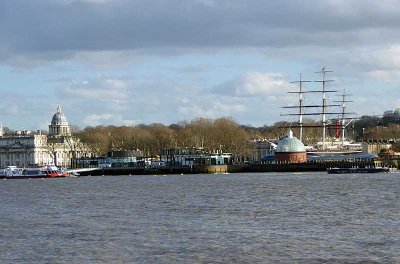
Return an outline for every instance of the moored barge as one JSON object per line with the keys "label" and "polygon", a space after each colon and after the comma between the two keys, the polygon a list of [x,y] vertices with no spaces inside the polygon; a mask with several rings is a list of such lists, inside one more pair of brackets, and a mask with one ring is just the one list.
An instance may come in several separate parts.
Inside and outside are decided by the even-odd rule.
{"label": "moored barge", "polygon": [[380,173],[385,172],[385,173],[389,172],[389,168],[383,167],[373,167],[369,168],[331,168],[327,169],[328,174],[342,174],[361,173]]}

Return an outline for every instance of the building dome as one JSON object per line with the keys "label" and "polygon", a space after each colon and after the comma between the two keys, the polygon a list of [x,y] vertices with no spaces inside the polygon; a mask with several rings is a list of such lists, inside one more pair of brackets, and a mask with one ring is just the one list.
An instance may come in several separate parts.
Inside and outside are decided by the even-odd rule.
{"label": "building dome", "polygon": [[293,136],[293,133],[290,129],[286,137],[278,142],[277,149],[276,147],[276,152],[281,153],[285,153],[302,152],[306,152],[306,150],[304,144],[297,138]]}
{"label": "building dome", "polygon": [[286,138],[283,139],[279,141],[275,152],[275,157],[276,161],[280,162],[291,163],[299,163],[306,162],[307,158],[307,156],[304,144],[298,139],[295,137],[293,137],[293,133],[290,129],[286,137]]}
{"label": "building dome", "polygon": [[51,125],[68,125],[68,122],[66,116],[61,112],[61,108],[58,104],[57,111],[53,116],[51,123]]}
{"label": "building dome", "polygon": [[68,136],[71,134],[70,131],[70,127],[67,120],[66,116],[61,112],[61,108],[58,104],[57,111],[54,115],[53,115],[51,123],[49,126],[49,136]]}

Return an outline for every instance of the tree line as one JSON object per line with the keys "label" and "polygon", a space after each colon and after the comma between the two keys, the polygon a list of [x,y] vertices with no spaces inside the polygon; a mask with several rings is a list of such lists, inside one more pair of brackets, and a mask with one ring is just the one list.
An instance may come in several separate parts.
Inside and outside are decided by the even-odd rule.
{"label": "tree line", "polygon": [[[246,156],[255,147],[251,142],[266,140],[271,142],[283,138],[287,133],[289,128],[293,130],[295,136],[299,136],[299,128],[296,122],[289,122],[283,121],[277,122],[270,126],[255,127],[247,125],[241,125],[231,118],[226,117],[216,119],[198,118],[191,121],[183,121],[175,124],[165,125],[157,123],[148,125],[142,124],[131,126],[105,126],[87,127],[82,130],[73,125],[73,136],[79,138],[91,151],[95,156],[104,156],[110,151],[121,151],[140,150],[145,157],[157,156],[162,148],[186,147],[191,148],[203,148],[211,152],[218,152],[231,153],[235,156]],[[356,141],[369,140],[390,140],[397,139],[400,143],[400,119],[371,116],[362,116],[347,127],[348,136]],[[319,121],[315,121],[311,119],[304,119],[303,141],[304,145],[312,145],[321,140],[322,132]],[[328,136],[334,137],[337,131],[336,125],[333,121],[327,130]],[[13,134],[12,130],[5,128],[4,133]]]}
{"label": "tree line", "polygon": [[[198,118],[191,121],[183,121],[176,124],[172,124],[168,126],[156,123],[148,125],[142,124],[134,126],[104,126],[88,127],[73,134],[90,147],[93,153],[97,156],[105,155],[109,151],[140,150],[145,157],[157,156],[162,148],[173,148],[177,147],[188,148],[202,148],[214,153],[219,152],[228,153],[232,153],[234,157],[240,157],[247,156],[254,147],[253,141],[275,141],[284,137],[290,127],[298,136],[298,128],[293,123],[287,122],[278,122],[271,126],[256,127],[241,125],[228,116],[216,119]],[[320,128],[316,127],[311,127],[306,130],[303,140],[305,144],[312,144],[320,139],[322,133]],[[311,126],[317,126],[318,122],[307,119],[305,123]]]}
{"label": "tree line", "polygon": [[189,148],[203,148],[212,152],[218,151],[231,153],[238,156],[247,154],[249,147],[249,141],[252,137],[251,132],[230,118],[222,117],[224,118],[214,119],[198,118],[189,122],[181,122],[167,126],[162,124],[157,124],[129,126],[104,126],[88,127],[74,134],[82,141],[89,145],[94,154],[98,156],[104,155],[109,151],[137,150],[141,150],[144,156],[157,156],[162,148],[186,147]]}
{"label": "tree line", "polygon": [[[270,126],[256,127],[240,124],[228,116],[216,119],[198,118],[191,121],[183,121],[175,124],[165,125],[157,123],[148,125],[144,124],[133,126],[105,126],[87,127],[74,133],[81,141],[88,145],[94,154],[99,156],[104,155],[109,151],[132,150],[138,149],[146,156],[157,156],[162,148],[186,147],[191,148],[203,148],[211,152],[219,152],[231,153],[235,156],[246,156],[254,147],[251,143],[257,140],[264,140],[273,141],[284,137],[290,127],[297,137],[299,134],[299,128],[295,122],[287,122],[283,121],[277,122]],[[400,120],[397,125],[395,120],[388,120],[384,118],[369,116],[363,116],[347,127],[348,137],[358,141],[367,140],[372,137],[381,139],[400,138]],[[321,140],[322,134],[319,121],[315,121],[311,119],[304,119],[303,141],[304,145],[312,145]],[[327,127],[327,136],[335,137],[338,127],[334,123]]]}

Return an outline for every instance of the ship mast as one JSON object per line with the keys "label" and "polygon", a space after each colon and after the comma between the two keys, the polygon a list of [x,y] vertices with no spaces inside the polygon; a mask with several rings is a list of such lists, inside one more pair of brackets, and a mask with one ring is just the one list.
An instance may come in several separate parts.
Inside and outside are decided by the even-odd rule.
{"label": "ship mast", "polygon": [[339,101],[333,101],[336,102],[341,103],[341,118],[340,122],[341,126],[341,136],[342,146],[344,145],[345,137],[345,132],[346,122],[345,120],[349,118],[346,118],[346,115],[352,114],[356,114],[354,113],[350,113],[346,112],[346,103],[349,102],[354,102],[352,101],[346,100],[346,97],[352,95],[350,94],[346,94],[345,89],[343,90],[343,94],[339,95],[341,98],[341,100]]}
{"label": "ship mast", "polygon": [[[317,72],[322,74],[322,80],[314,81],[315,82],[322,83],[322,89],[305,91],[304,88],[303,83],[311,81],[306,81],[302,80],[302,76],[300,73],[300,80],[292,83],[299,83],[299,91],[289,92],[287,93],[295,93],[299,94],[299,106],[286,106],[281,108],[299,108],[299,112],[294,114],[280,114],[283,116],[290,116],[294,115],[299,116],[300,138],[302,140],[304,126],[303,121],[303,116],[308,115],[320,116],[322,125],[316,126],[306,126],[309,127],[322,127],[322,149],[324,150],[326,146],[326,137],[327,119],[327,115],[335,115],[342,114],[342,112],[332,111],[326,111],[330,107],[338,107],[343,105],[335,104],[328,104],[327,101],[328,100],[327,95],[329,93],[334,93],[338,91],[334,90],[327,90],[327,82],[333,82],[333,80],[329,80],[326,78],[326,74],[334,71],[326,70],[324,66],[321,71]],[[322,93],[322,104],[318,105],[305,105],[303,95],[303,94],[307,93]],[[317,110],[308,113],[303,110],[307,108],[313,108]]]}
{"label": "ship mast", "polygon": [[312,81],[306,81],[302,80],[302,73],[300,73],[299,76],[299,81],[291,82],[292,83],[298,83],[299,85],[299,91],[297,92],[296,91],[287,93],[297,93],[299,94],[299,111],[298,115],[299,119],[298,119],[300,131],[299,134],[299,140],[302,141],[303,135],[303,119],[304,111],[303,94],[305,93],[303,89],[303,83],[310,82]]}
{"label": "ship mast", "polygon": [[314,82],[318,82],[322,83],[322,114],[321,112],[322,122],[322,148],[324,151],[326,143],[326,111],[327,105],[326,100],[327,102],[326,94],[330,92],[335,92],[337,91],[327,90],[326,89],[326,84],[329,82],[333,82],[333,80],[327,80],[326,77],[326,73],[334,72],[332,71],[326,70],[324,66],[321,71],[315,73],[321,73],[322,75],[322,80],[316,81]]}

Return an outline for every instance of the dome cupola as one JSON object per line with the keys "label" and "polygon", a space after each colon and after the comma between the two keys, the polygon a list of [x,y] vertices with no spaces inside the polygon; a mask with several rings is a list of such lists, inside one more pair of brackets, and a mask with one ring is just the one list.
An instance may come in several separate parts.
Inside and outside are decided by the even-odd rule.
{"label": "dome cupola", "polygon": [[276,160],[279,161],[289,162],[293,163],[304,162],[306,161],[306,150],[304,144],[297,138],[293,136],[293,132],[289,129],[288,133],[285,138],[279,141],[275,152]]}
{"label": "dome cupola", "polygon": [[278,145],[276,149],[276,152],[306,152],[304,144],[297,138],[293,136],[293,133],[290,129],[286,137],[278,142]]}
{"label": "dome cupola", "polygon": [[67,120],[66,116],[62,113],[60,104],[57,107],[57,112],[53,115],[51,123],[49,126],[49,135],[54,136],[66,135],[70,135],[70,127]]}
{"label": "dome cupola", "polygon": [[53,116],[51,123],[53,125],[68,125],[68,122],[66,117],[61,111],[61,106],[59,105],[58,104],[57,111]]}

